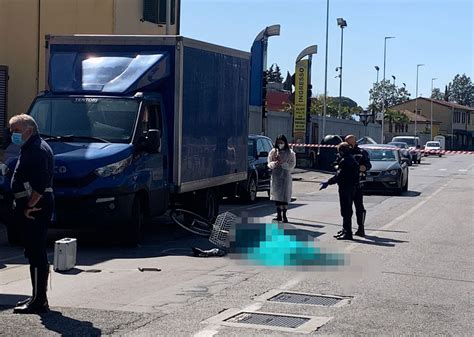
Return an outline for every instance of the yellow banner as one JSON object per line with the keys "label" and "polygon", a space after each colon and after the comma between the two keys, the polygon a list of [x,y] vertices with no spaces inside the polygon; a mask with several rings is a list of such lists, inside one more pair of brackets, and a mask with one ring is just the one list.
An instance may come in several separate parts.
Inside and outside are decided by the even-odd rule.
{"label": "yellow banner", "polygon": [[293,128],[294,134],[294,138],[302,140],[304,142],[306,131],[307,96],[308,76],[308,60],[301,60],[296,64],[295,75],[295,93],[294,116],[294,123]]}

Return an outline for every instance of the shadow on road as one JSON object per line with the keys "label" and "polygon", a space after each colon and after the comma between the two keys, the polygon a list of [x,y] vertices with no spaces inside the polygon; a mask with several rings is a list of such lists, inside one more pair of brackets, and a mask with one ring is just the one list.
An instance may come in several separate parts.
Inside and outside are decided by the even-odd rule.
{"label": "shadow on road", "polygon": [[68,335],[72,335],[79,336],[77,335],[88,336],[101,336],[102,332],[101,330],[93,326],[93,323],[86,321],[82,321],[78,320],[65,316],[61,312],[55,311],[51,311],[40,315],[41,319],[41,322],[46,329],[56,332],[62,336]]}
{"label": "shadow on road", "polygon": [[412,191],[402,192],[402,194],[401,195],[397,195],[395,192],[380,190],[381,191],[375,190],[365,190],[364,193],[364,195],[369,196],[375,195],[388,196],[388,195],[392,196],[394,195],[398,197],[417,197],[421,195],[422,193],[418,191]]}
{"label": "shadow on road", "polygon": [[364,244],[386,247],[395,247],[396,242],[397,243],[408,243],[408,241],[399,240],[381,237],[375,236],[367,235],[362,239],[354,238],[354,240],[353,241]]}

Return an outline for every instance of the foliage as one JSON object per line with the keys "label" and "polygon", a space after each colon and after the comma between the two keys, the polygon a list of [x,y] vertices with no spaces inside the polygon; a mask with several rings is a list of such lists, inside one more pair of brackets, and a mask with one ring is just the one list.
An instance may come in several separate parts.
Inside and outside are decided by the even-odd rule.
{"label": "foliage", "polygon": [[462,105],[469,106],[474,106],[474,85],[470,78],[464,74],[462,75],[458,74],[454,77],[453,81],[449,83],[447,88],[449,101],[457,103]]}
{"label": "foliage", "polygon": [[445,96],[444,95],[439,88],[433,88],[433,90],[431,94],[431,97],[432,99],[443,100]]}
{"label": "foliage", "polygon": [[[281,70],[279,66],[276,64],[273,64],[268,71],[268,82],[281,83],[283,83],[283,78],[281,74]],[[275,69],[274,70],[274,65],[275,65]]]}
{"label": "foliage", "polygon": [[371,105],[370,103],[369,109],[372,111],[379,112],[383,110],[383,101],[385,101],[385,108],[398,104],[402,103],[410,99],[411,94],[406,90],[405,86],[399,87],[387,80],[378,83],[374,83],[373,88],[369,90]]}
{"label": "foliage", "polygon": [[288,91],[292,91],[292,75],[291,77],[290,72],[287,72],[287,74],[286,78],[284,82],[284,86],[283,88]]}

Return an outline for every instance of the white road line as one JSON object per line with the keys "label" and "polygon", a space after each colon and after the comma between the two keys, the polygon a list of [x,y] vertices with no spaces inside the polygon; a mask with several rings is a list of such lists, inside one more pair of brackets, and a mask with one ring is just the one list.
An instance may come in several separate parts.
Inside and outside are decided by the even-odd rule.
{"label": "white road line", "polygon": [[[371,234],[383,234],[382,231],[387,229],[397,224],[402,220],[409,216],[420,208],[426,203],[438,194],[452,182],[453,178],[451,178],[443,185],[439,188],[432,194],[425,199],[421,201],[415,205],[403,214],[394,219],[374,232],[371,232]],[[351,251],[356,247],[361,245],[358,243],[351,243],[345,250],[347,253]]]}
{"label": "white road line", "polygon": [[469,170],[465,169],[460,169],[457,171],[462,172],[466,172]]}
{"label": "white road line", "polygon": [[268,207],[271,205],[269,204],[265,204],[263,205],[259,205],[251,207],[248,207],[247,210],[252,210],[264,207]]}
{"label": "white road line", "polygon": [[440,171],[447,171],[447,169],[445,168],[441,169],[438,170]]}

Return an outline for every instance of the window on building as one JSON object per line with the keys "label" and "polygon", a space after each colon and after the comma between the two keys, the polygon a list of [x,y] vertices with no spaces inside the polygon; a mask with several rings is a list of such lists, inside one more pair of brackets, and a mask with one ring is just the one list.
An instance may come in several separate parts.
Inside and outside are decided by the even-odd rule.
{"label": "window on building", "polygon": [[462,123],[465,124],[466,122],[466,113],[464,112],[462,112]]}
{"label": "window on building", "polygon": [[[157,24],[166,24],[166,8],[167,0],[143,0],[143,20],[149,22]],[[175,24],[176,0],[171,0],[171,24],[173,25]]]}

